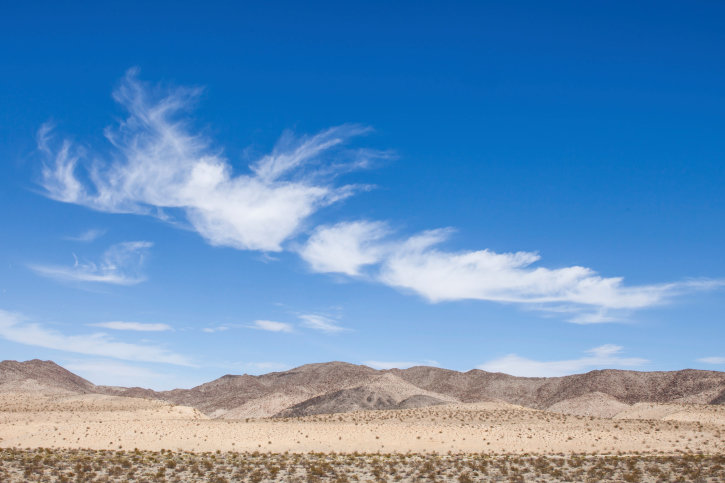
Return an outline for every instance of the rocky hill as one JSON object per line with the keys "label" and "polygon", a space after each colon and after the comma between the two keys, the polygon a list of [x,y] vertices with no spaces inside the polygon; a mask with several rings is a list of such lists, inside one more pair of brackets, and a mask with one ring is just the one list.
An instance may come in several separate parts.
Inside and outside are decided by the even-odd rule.
{"label": "rocky hill", "polygon": [[[690,397],[691,402],[712,403],[716,396],[712,389],[725,390],[725,373],[716,371],[686,370],[663,372],[645,372],[618,370],[598,370],[570,376],[545,378],[526,378],[475,370],[463,373],[439,368],[422,366],[403,370],[395,369],[391,371],[405,381],[423,389],[456,397],[463,402],[478,402],[488,398],[501,400],[515,404],[542,409],[561,401],[594,392],[604,393],[628,404],[640,402],[671,402]],[[701,395],[701,400],[695,400]]]}
{"label": "rocky hill", "polygon": [[282,372],[275,372],[258,376],[244,375],[227,375],[215,380],[187,390],[180,389],[158,393],[159,398],[178,404],[195,407],[209,414],[221,415],[226,411],[242,406],[251,401],[274,396],[281,401],[289,401],[293,404],[317,396],[364,383],[374,378],[378,372],[370,367],[337,362],[310,364]]}
{"label": "rocky hill", "polygon": [[386,373],[376,376],[364,384],[353,387],[325,393],[294,405],[278,413],[276,417],[291,417],[375,409],[401,409],[460,402],[457,398],[442,394],[427,391],[408,383],[391,373]]}
{"label": "rocky hill", "polygon": [[366,366],[339,362],[309,364],[287,371],[259,375],[228,375],[193,388],[158,392],[149,389],[97,386],[49,361],[32,360],[25,362],[5,361],[0,364],[0,392],[35,391],[61,391],[73,393],[94,393],[158,399],[181,405],[195,407],[210,416],[223,418],[290,417],[374,409],[399,409],[462,402],[502,401],[527,407],[579,414],[609,415],[626,406],[642,402],[664,403],[683,402],[706,404],[725,404],[725,372],[689,370],[665,372],[642,372],[618,370],[601,370],[571,376],[548,378],[527,378],[475,370],[464,372],[422,366],[406,369],[376,370]]}
{"label": "rocky hill", "polygon": [[30,361],[20,362],[7,360],[0,362],[0,392],[25,391],[60,392],[78,393],[83,394],[96,392],[96,386],[90,382],[74,374],[51,361],[43,361],[35,359]]}

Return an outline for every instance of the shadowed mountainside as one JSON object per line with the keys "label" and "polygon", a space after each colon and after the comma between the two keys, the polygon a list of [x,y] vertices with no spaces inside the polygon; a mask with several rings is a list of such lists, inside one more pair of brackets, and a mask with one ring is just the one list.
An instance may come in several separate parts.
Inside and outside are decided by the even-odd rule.
{"label": "shadowed mountainside", "polygon": [[292,417],[364,410],[401,409],[430,406],[449,403],[460,402],[457,398],[424,390],[406,382],[394,374],[384,373],[366,383],[355,387],[330,392],[305,400],[278,413],[276,417]]}
{"label": "shadowed mountainside", "polygon": [[304,365],[288,371],[271,373],[258,376],[244,375],[228,375],[188,390],[180,389],[159,393],[159,397],[176,404],[193,406],[207,413],[236,408],[252,400],[277,395],[283,400],[305,400],[323,394],[364,383],[374,378],[377,373],[373,368],[339,362]]}
{"label": "shadowed mountainside", "polygon": [[432,367],[419,366],[403,370],[396,369],[390,370],[402,379],[418,387],[434,392],[451,395],[458,398],[463,402],[478,402],[488,398],[498,399],[511,403],[541,409],[546,408],[557,402],[595,392],[606,394],[624,403],[651,402],[666,403],[685,398],[695,399],[702,394],[702,400],[694,400],[690,402],[711,403],[716,395],[708,396],[714,389],[725,389],[725,373],[690,369],[666,372],[643,372],[620,370],[597,370],[582,374],[561,377],[541,378],[516,377],[500,373],[492,373],[475,369],[464,373]]}
{"label": "shadowed mountainside", "polygon": [[51,391],[101,394],[158,399],[181,405],[194,407],[211,416],[225,418],[292,417],[373,409],[400,409],[460,402],[465,403],[499,401],[535,408],[578,413],[601,405],[599,414],[613,414],[621,406],[644,402],[661,403],[684,402],[704,404],[725,404],[725,373],[690,369],[670,372],[642,372],[618,370],[600,370],[570,376],[546,378],[528,378],[475,370],[461,372],[433,367],[420,366],[407,369],[376,370],[366,366],[339,362],[310,364],[286,371],[259,375],[228,375],[193,388],[159,392],[148,389],[97,386],[49,361],[32,360],[25,362],[5,361],[0,364],[0,392]]}

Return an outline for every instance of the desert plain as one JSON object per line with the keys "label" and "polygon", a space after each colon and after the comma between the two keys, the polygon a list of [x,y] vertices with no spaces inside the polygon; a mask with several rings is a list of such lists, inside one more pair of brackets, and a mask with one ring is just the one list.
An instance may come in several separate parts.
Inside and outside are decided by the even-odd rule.
{"label": "desert plain", "polygon": [[609,418],[544,411],[498,402],[441,405],[416,409],[372,410],[288,418],[212,419],[196,409],[148,399],[101,395],[76,395],[7,393],[0,395],[0,447],[86,448],[100,450],[169,450],[202,452],[229,451],[373,453],[377,452],[531,454],[591,453],[610,455],[647,453],[670,454],[688,453],[725,454],[725,406],[717,405],[639,403]]}
{"label": "desert plain", "polygon": [[[68,377],[62,387],[51,387],[41,374],[35,379],[8,377],[0,389],[0,481],[714,481],[725,481],[725,405],[682,401],[626,403],[599,391],[564,399],[541,409],[499,400],[463,402],[450,395],[424,390],[412,397],[410,388],[388,374],[373,374],[366,379],[364,392],[357,386],[333,390],[334,397],[309,396],[304,404],[296,403],[298,387],[256,398],[230,410],[193,407],[134,392],[137,397],[121,396],[118,388],[104,388],[84,393],[68,388],[77,382],[65,373],[57,373]],[[363,395],[362,403],[372,401],[370,391],[377,388],[376,396],[395,405],[395,409],[361,409],[351,403],[353,395]],[[705,389],[705,396],[684,395],[684,401],[701,400],[716,393]],[[317,412],[328,407],[334,400],[342,412]]]}

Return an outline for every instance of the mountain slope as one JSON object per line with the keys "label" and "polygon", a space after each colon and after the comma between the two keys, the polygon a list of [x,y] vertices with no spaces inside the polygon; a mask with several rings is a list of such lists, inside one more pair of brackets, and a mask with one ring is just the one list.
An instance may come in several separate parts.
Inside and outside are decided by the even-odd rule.
{"label": "mountain slope", "polygon": [[616,370],[601,370],[571,376],[548,378],[528,378],[475,370],[464,372],[422,366],[406,369],[376,370],[366,366],[337,362],[304,365],[288,371],[258,375],[228,375],[193,388],[159,392],[148,389],[97,386],[49,361],[32,360],[26,362],[4,361],[0,364],[0,392],[34,391],[107,394],[118,396],[151,398],[196,408],[212,417],[237,418],[281,416],[286,417],[375,409],[396,409],[458,402],[469,403],[495,400],[538,409],[552,408],[557,411],[609,415],[622,404],[691,402],[725,405],[725,373],[714,371],[686,370],[667,372],[643,372]]}
{"label": "mountain slope", "polygon": [[444,369],[421,366],[403,370],[395,369],[391,371],[407,382],[430,391],[457,397],[464,402],[476,402],[492,398],[520,405],[541,409],[546,408],[557,402],[595,392],[599,392],[613,397],[622,402],[630,404],[638,402],[668,402],[714,389],[725,390],[725,373],[716,371],[686,370],[666,372],[644,372],[617,370],[600,370],[570,376],[546,378],[527,378],[475,370],[463,373]]}
{"label": "mountain slope", "polygon": [[30,361],[20,362],[7,360],[0,362],[0,392],[23,391],[59,391],[85,394],[95,392],[95,386],[90,382],[74,374],[51,361],[43,361],[36,359]]}
{"label": "mountain slope", "polygon": [[176,390],[158,393],[161,398],[174,403],[196,407],[208,414],[213,412],[228,411],[244,405],[251,401],[273,395],[280,397],[288,396],[294,399],[305,398],[302,400],[364,383],[376,376],[377,371],[369,367],[341,362],[324,363],[304,365],[288,371],[271,373],[258,376],[242,375],[243,376],[228,375],[188,390]]}
{"label": "mountain slope", "polygon": [[295,417],[319,414],[325,414],[375,409],[399,409],[459,402],[457,399],[443,394],[432,393],[408,383],[390,373],[385,373],[364,384],[354,387],[326,393],[294,405],[276,415],[278,417]]}

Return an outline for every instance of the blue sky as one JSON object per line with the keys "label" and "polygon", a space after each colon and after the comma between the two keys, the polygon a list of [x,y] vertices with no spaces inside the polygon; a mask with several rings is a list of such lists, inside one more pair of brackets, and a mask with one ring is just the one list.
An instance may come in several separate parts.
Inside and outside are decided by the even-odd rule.
{"label": "blue sky", "polygon": [[0,30],[0,184],[0,351],[2,359],[51,359],[98,383],[142,385],[157,388],[188,387],[227,373],[262,373],[314,362],[341,360],[384,368],[426,364],[461,370],[480,368],[522,375],[560,375],[607,367],[644,370],[725,369],[725,256],[724,160],[725,6],[720,2],[437,2],[342,4],[156,2],[152,4],[20,3],[4,7]]}

